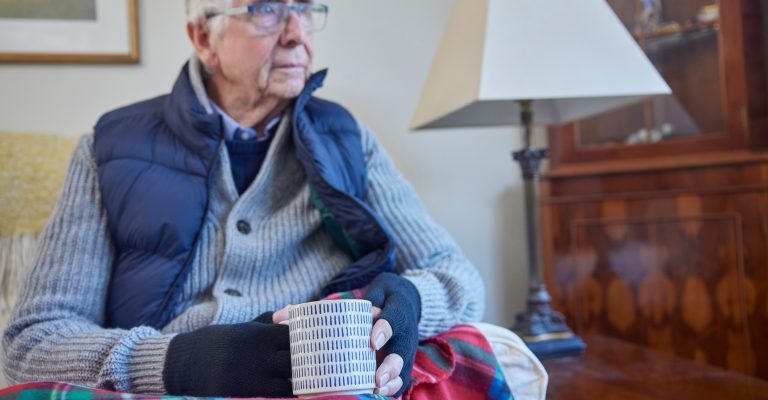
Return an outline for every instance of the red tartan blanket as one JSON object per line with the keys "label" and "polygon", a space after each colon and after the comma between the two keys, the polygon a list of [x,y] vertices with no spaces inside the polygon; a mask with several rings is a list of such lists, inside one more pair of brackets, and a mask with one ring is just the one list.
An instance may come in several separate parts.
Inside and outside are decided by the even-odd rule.
{"label": "red tartan blanket", "polygon": [[[21,384],[0,390],[0,399],[7,400],[86,400],[127,399],[131,400],[136,399],[182,399],[182,397],[172,396],[147,396],[116,392],[91,388],[83,386],[54,382],[35,382],[33,383]],[[386,397],[375,395],[345,395],[343,396],[326,396],[314,398],[318,400],[346,400],[369,399],[386,399]],[[226,399],[224,398],[208,398],[211,399]]]}
{"label": "red tartan blanket", "polygon": [[413,384],[406,391],[402,397],[407,400],[444,399],[476,400],[485,399],[514,399],[505,380],[500,366],[488,342],[483,334],[471,325],[458,325],[445,333],[421,342],[416,357],[412,374]]}
{"label": "red tartan blanket", "polygon": [[[452,400],[479,400],[484,399],[501,400],[514,399],[505,379],[500,366],[490,345],[484,335],[472,325],[457,325],[441,335],[429,338],[419,343],[413,370],[411,374],[412,380],[411,385],[401,396],[403,400],[427,400],[431,399]],[[366,288],[332,294],[324,299],[364,299]]]}
{"label": "red tartan blanket", "polygon": [[[412,383],[402,396],[402,400],[425,400],[429,399],[452,400],[478,400],[482,399],[501,400],[514,399],[490,345],[483,334],[472,325],[457,325],[445,333],[420,342],[412,374]],[[74,400],[109,399],[178,399],[174,396],[146,396],[115,392],[56,382],[36,382],[9,387],[0,391],[0,399],[39,400],[54,400],[61,399]],[[378,395],[345,395],[343,396],[326,396],[314,398],[320,400],[387,399]],[[330,295],[327,299],[354,298],[362,298],[362,290]]]}

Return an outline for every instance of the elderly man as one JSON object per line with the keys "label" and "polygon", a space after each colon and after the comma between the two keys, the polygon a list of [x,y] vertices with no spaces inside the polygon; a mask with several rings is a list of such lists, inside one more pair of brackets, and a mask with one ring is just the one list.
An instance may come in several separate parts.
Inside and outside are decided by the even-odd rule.
{"label": "elderly man", "polygon": [[285,305],[309,301],[330,293],[367,286],[366,297],[378,308],[370,344],[385,356],[376,373],[377,393],[399,396],[408,384],[418,339],[435,335],[461,323],[479,320],[483,311],[484,288],[478,274],[447,234],[429,218],[409,184],[399,174],[374,135],[340,106],[311,96],[321,86],[325,72],[312,75],[313,35],[324,24],[328,7],[310,2],[265,2],[218,0],[189,0],[187,32],[196,52],[181,72],[170,94],[109,112],[98,121],[93,135],[83,137],[72,159],[60,202],[41,238],[39,254],[3,339],[5,372],[10,382],[49,380],[64,381],[134,393],[212,396],[291,396],[287,326],[278,323],[286,318]]}

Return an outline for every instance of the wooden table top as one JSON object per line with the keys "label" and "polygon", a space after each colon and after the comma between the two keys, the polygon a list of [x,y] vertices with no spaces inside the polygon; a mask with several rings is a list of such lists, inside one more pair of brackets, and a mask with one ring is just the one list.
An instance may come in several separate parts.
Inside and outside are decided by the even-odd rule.
{"label": "wooden table top", "polygon": [[768,399],[768,382],[731,371],[690,361],[656,350],[603,336],[592,336],[585,338],[588,350],[581,356],[546,360],[542,361],[549,374],[548,400],[609,400],[613,399],[630,400],[677,400],[686,399],[749,400]]}

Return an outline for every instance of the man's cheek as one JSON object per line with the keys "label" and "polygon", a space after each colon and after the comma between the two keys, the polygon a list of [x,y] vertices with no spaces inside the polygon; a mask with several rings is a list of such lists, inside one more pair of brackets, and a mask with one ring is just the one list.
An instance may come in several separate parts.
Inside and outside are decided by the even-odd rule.
{"label": "man's cheek", "polygon": [[267,63],[260,69],[259,76],[259,80],[258,85],[260,89],[265,90],[269,85],[270,76],[271,70],[271,63]]}

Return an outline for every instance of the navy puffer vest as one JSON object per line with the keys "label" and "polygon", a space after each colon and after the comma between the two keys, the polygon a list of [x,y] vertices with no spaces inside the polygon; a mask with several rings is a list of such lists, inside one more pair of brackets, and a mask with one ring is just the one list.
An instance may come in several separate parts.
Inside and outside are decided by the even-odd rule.
{"label": "navy puffer vest", "polygon": [[[128,328],[145,325],[160,329],[172,319],[179,293],[187,276],[207,209],[212,167],[217,160],[223,140],[220,115],[208,113],[195,95],[186,65],[183,69],[170,94],[128,106],[105,114],[96,124],[94,146],[103,205],[106,209],[109,229],[115,248],[115,258],[108,297],[107,322],[110,327]],[[312,97],[312,93],[322,85],[325,75],[323,71],[312,76],[293,107],[292,134],[298,158],[306,173],[313,203],[320,213],[325,226],[339,246],[356,260],[324,287],[320,295],[363,286],[381,272],[394,270],[395,245],[387,226],[364,201],[367,175],[359,128],[350,114],[339,105]]]}

